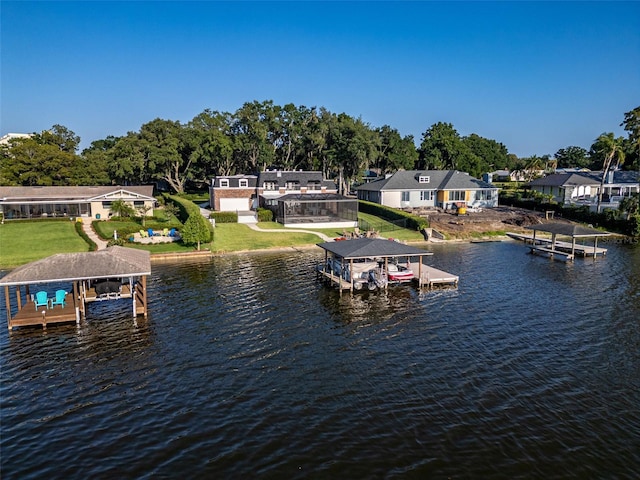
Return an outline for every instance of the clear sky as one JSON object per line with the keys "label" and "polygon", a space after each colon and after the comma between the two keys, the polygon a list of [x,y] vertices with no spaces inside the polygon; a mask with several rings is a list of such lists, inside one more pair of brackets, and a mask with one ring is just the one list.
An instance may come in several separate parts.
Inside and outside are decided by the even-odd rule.
{"label": "clear sky", "polygon": [[476,134],[502,142],[516,156],[553,154],[560,148],[575,145],[587,148],[603,131],[626,135],[620,126],[626,112],[640,105],[640,2],[303,2],[22,2],[1,1],[1,134],[35,132],[60,123],[82,137],[82,148],[109,135],[123,135],[158,117],[186,123],[205,109],[233,112],[246,102],[272,100],[278,105],[315,106],[360,118],[373,127],[388,125],[420,142],[424,132],[437,121],[451,122],[461,135]]}

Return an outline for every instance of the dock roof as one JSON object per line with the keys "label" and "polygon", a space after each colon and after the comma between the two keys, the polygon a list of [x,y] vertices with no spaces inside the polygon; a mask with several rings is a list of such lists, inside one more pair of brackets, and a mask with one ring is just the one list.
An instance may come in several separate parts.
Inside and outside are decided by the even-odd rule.
{"label": "dock roof", "polygon": [[147,251],[115,246],[105,249],[93,252],[86,252],[58,254],[18,267],[0,279],[0,286],[21,285],[40,283],[46,283],[93,279],[142,276],[151,275],[150,253]]}
{"label": "dock roof", "polygon": [[331,242],[327,242],[316,244],[321,248],[345,259],[371,258],[374,257],[390,257],[421,256],[432,255],[432,253],[418,248],[391,240],[383,239],[360,238],[355,239]]}
{"label": "dock roof", "polygon": [[559,235],[569,236],[573,238],[606,236],[613,235],[609,232],[603,231],[591,227],[587,227],[575,224],[556,222],[547,223],[525,227],[525,228],[536,231],[541,231]]}

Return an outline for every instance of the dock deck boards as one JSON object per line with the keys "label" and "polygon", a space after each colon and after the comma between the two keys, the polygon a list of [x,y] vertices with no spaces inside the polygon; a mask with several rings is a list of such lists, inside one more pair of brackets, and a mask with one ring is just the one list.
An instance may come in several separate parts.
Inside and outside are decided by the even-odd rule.
{"label": "dock deck boards", "polygon": [[[585,257],[594,256],[601,256],[607,254],[607,248],[595,247],[592,245],[585,245],[576,243],[574,247],[574,254]],[[511,238],[525,242],[525,243],[534,244],[534,237],[530,235],[508,232],[505,234]],[[572,249],[572,243],[563,241],[556,240],[555,245],[555,250],[570,253]],[[551,245],[552,241],[550,238],[535,236],[535,245]]]}
{"label": "dock deck boards", "polygon": [[33,301],[29,301],[10,319],[9,328],[21,326],[42,325],[44,328],[48,324],[72,322],[76,322],[77,318],[76,309],[73,303],[73,294],[67,294],[64,307],[57,305],[52,308],[39,307],[37,310]]}

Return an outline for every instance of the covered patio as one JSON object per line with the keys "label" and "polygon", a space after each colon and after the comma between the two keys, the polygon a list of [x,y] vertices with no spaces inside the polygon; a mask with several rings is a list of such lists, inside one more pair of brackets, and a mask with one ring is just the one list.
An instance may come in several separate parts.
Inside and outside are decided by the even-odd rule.
{"label": "covered patio", "polygon": [[[150,255],[148,251],[115,246],[103,250],[90,252],[58,254],[18,267],[0,280],[0,286],[4,286],[6,311],[9,331],[15,327],[38,325],[46,328],[47,324],[73,322],[79,323],[81,319],[86,318],[87,303],[108,300],[131,299],[133,317],[148,314],[146,281],[151,272]],[[37,292],[45,292],[46,301],[37,301]],[[64,290],[64,300],[55,297],[54,292]],[[10,301],[15,297],[15,305]]]}

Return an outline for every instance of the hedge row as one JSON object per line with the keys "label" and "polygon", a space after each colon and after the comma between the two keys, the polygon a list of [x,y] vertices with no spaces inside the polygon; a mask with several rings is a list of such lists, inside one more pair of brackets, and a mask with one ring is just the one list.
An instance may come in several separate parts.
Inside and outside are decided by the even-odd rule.
{"label": "hedge row", "polygon": [[406,228],[413,229],[420,231],[429,226],[429,224],[427,220],[416,215],[393,208],[384,206],[376,203],[360,200],[359,201],[359,211],[365,213],[377,216],[392,222],[401,220],[405,221]]}
{"label": "hedge row", "polygon": [[97,245],[94,241],[90,239],[83,229],[83,226],[81,222],[74,222],[74,226],[77,234],[87,243],[89,247],[89,251],[96,251],[98,247],[97,246]]}
{"label": "hedge row", "polygon": [[211,218],[215,219],[216,223],[238,223],[238,216],[237,212],[224,211],[222,212],[211,212],[210,217]]}
{"label": "hedge row", "polygon": [[[185,224],[190,216],[195,215],[202,216],[201,214],[200,207],[191,201],[187,199],[174,195],[170,195],[162,194],[166,201],[170,201],[178,207],[178,216],[180,221]],[[213,238],[213,227],[210,222],[206,221],[210,236],[209,235],[209,240],[203,240],[206,242]]]}

